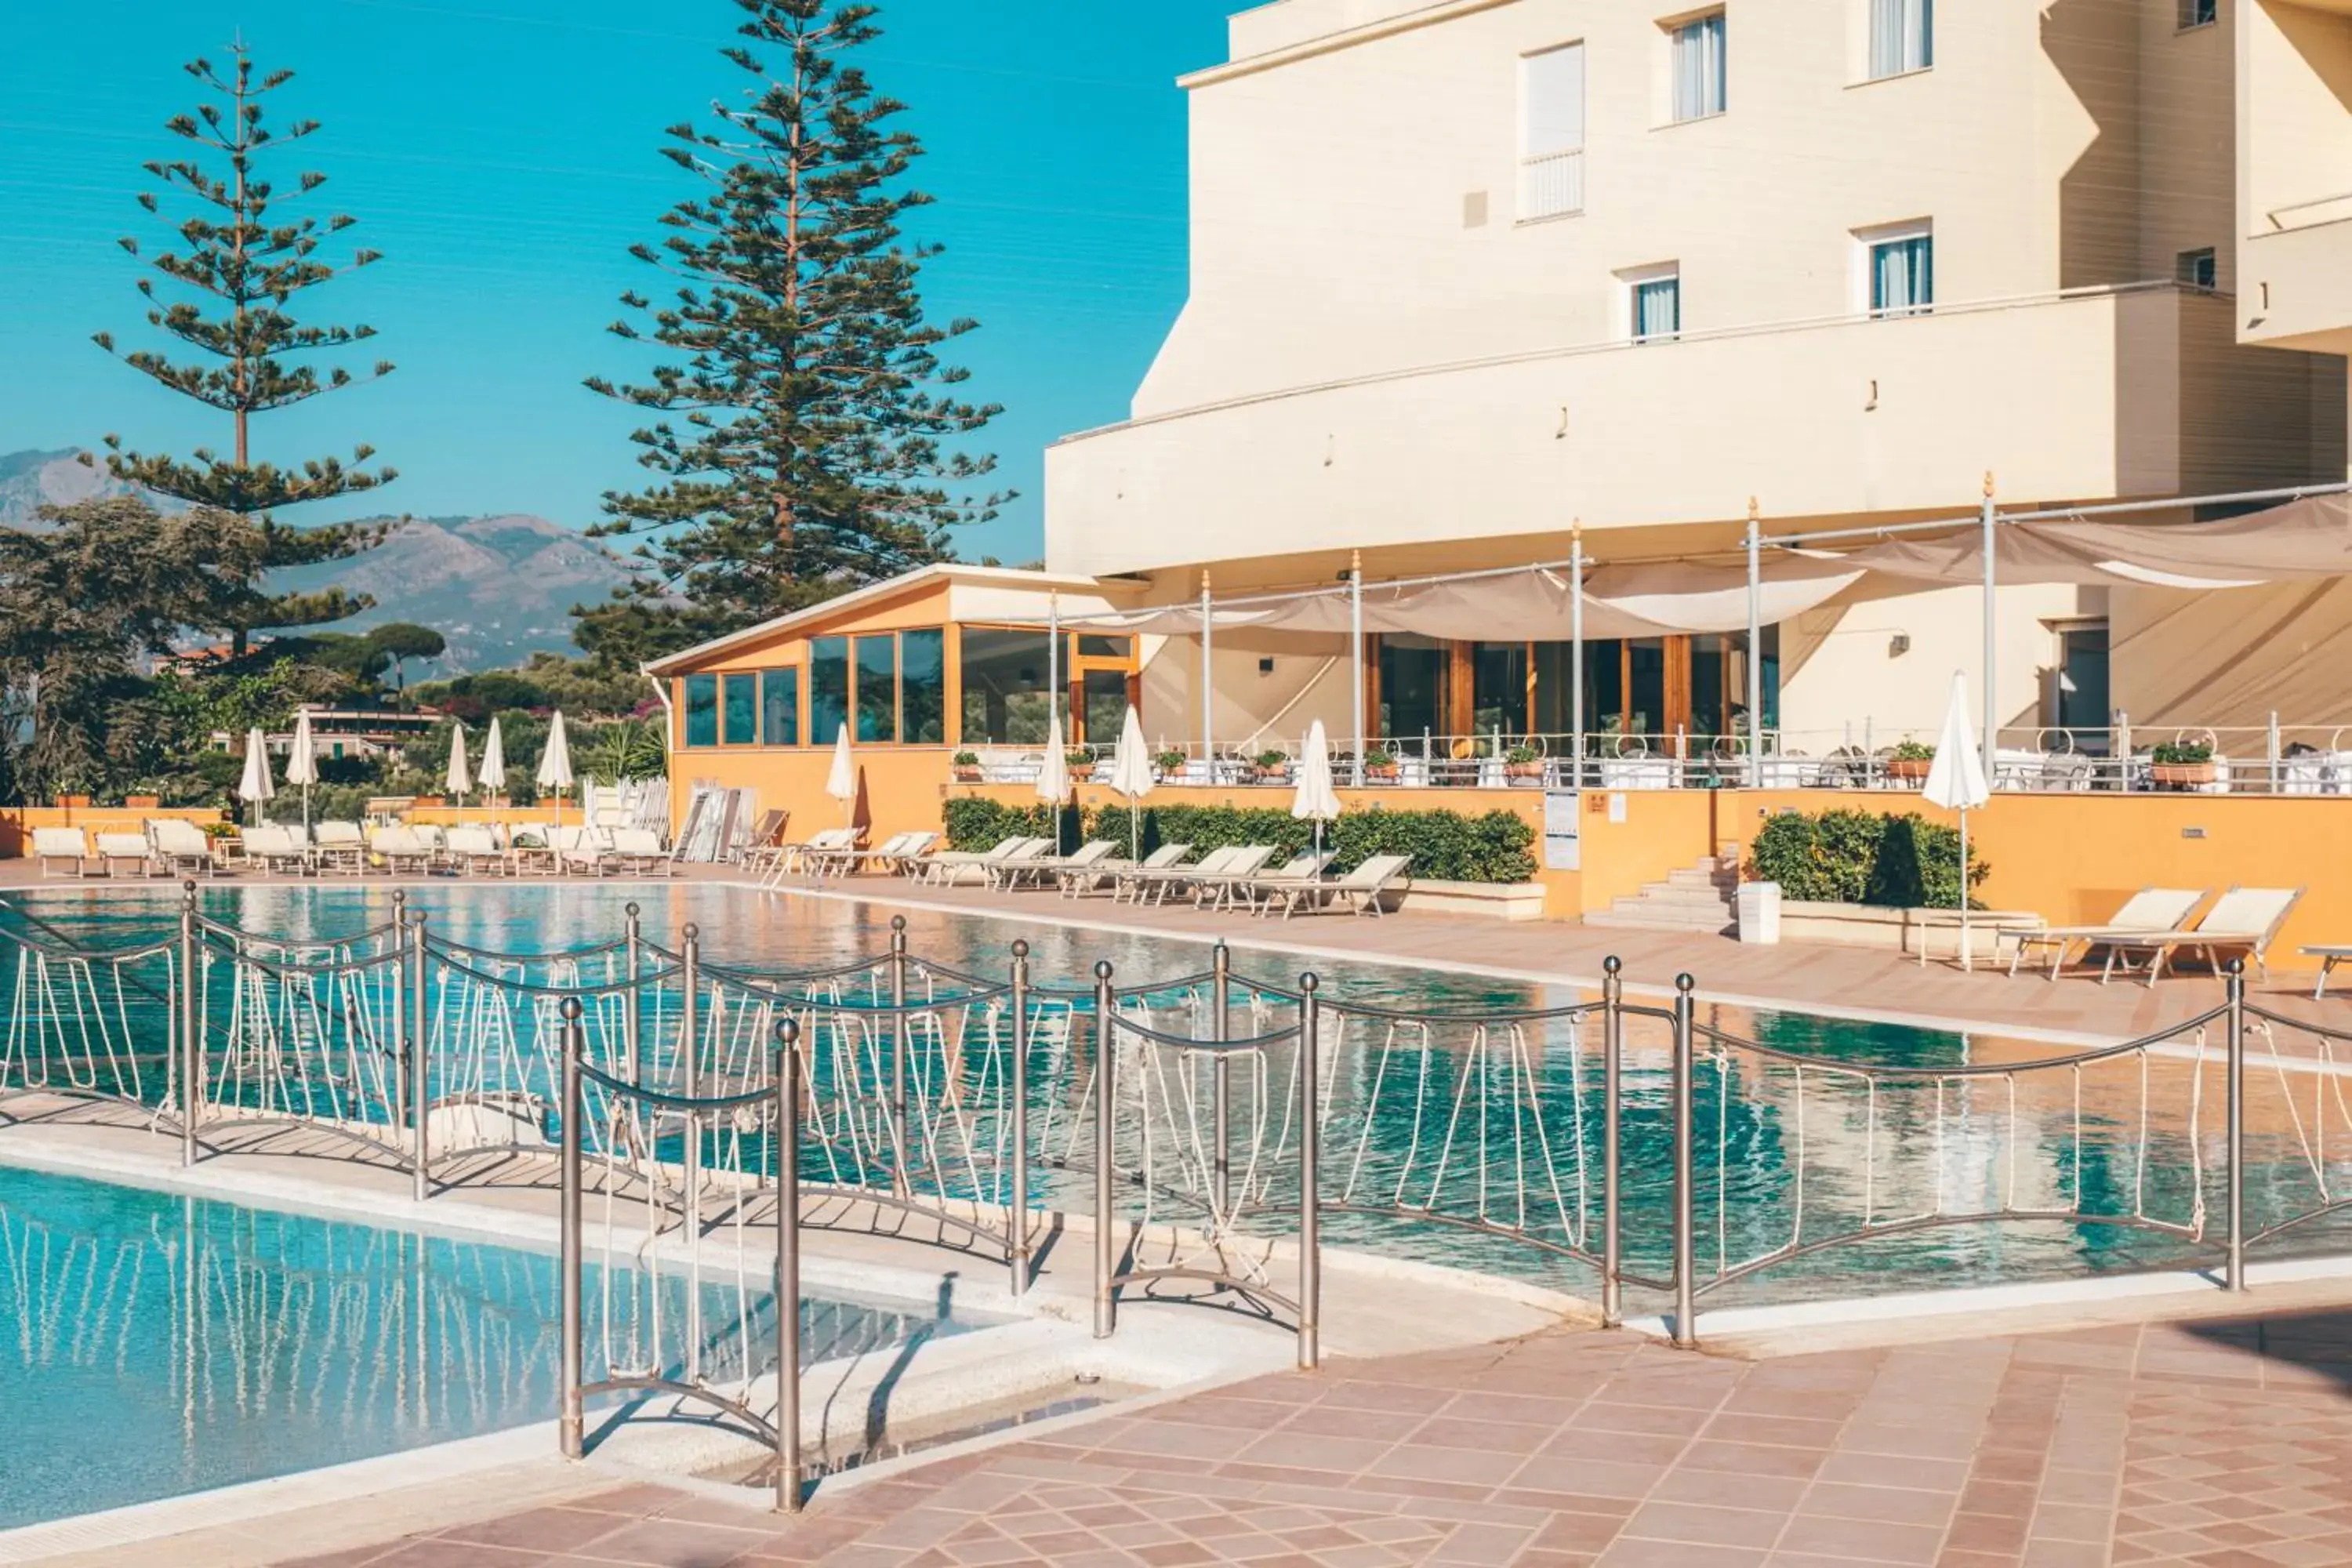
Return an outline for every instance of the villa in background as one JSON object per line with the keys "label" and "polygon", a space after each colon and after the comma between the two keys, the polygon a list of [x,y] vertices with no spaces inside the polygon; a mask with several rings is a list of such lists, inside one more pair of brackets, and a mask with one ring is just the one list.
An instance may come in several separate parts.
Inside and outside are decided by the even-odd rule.
{"label": "villa in background", "polygon": [[[1207,650],[1169,616],[1130,634],[1087,616],[1288,590],[1583,558],[1600,570],[1667,561],[1737,576],[1751,520],[1765,538],[1975,517],[1989,480],[2004,512],[2274,491],[2347,479],[2346,352],[2352,347],[2352,17],[2337,0],[2071,0],[2053,7],[1828,0],[1644,10],[1595,0],[1279,0],[1232,18],[1230,59],[1181,79],[1191,114],[1192,293],[1121,424],[1067,437],[1047,452],[1045,574],[935,570],[664,660],[679,781],[741,781],[819,824],[822,759],[846,718],[857,743],[925,752],[866,774],[936,800],[957,749],[1035,748],[1045,738],[1040,687],[1058,667],[1072,742],[1106,742],[1129,695],[1154,740],[1245,757],[1323,721],[1333,736],[1454,758],[1527,735],[1557,758],[1574,721],[1569,633],[1493,641],[1391,631],[1356,641],[1345,631],[1217,628]],[[2112,748],[2118,710],[2141,745],[2185,728],[2282,725],[2312,745],[2352,718],[2352,592],[2340,578],[2191,592],[2150,582],[2001,587],[1990,610],[2001,745]],[[1892,585],[1875,576],[1766,625],[1754,649],[1744,628],[1591,637],[1581,664],[1587,754],[1738,752],[1760,721],[1789,753],[1934,737],[1952,670],[1981,671],[1987,606],[1980,587]],[[2228,501],[2137,513],[2157,523],[2257,510]]]}

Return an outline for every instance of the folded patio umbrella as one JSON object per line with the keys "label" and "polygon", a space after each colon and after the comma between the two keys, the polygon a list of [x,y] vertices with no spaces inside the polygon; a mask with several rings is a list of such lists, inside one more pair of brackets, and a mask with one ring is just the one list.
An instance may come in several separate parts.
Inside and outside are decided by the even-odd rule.
{"label": "folded patio umbrella", "polygon": [[535,780],[542,790],[552,790],[555,795],[555,822],[560,826],[563,792],[572,784],[573,779],[564,720],[561,709],[552,713],[549,734]]}
{"label": "folded patio umbrella", "polygon": [[1314,822],[1316,854],[1320,855],[1323,826],[1341,814],[1341,805],[1335,790],[1327,734],[1319,718],[1311,724],[1297,770],[1292,809],[1293,817]]}
{"label": "folded patio umbrella", "polygon": [[845,719],[838,728],[835,746],[825,785],[825,794],[845,805],[845,822],[854,826],[854,805],[856,795],[856,773],[852,750],[849,725]]}
{"label": "folded patio umbrella", "polygon": [[499,720],[494,714],[487,731],[478,778],[478,785],[491,795],[493,821],[497,816],[497,797],[504,789],[506,781],[501,732]]}
{"label": "folded patio umbrella", "polygon": [[306,831],[310,822],[310,792],[318,776],[309,709],[298,709],[297,721],[286,773],[287,783],[300,785],[302,793],[302,819]]}
{"label": "folded patio umbrella", "polygon": [[453,722],[449,760],[445,778],[445,791],[461,805],[473,786],[465,745],[465,732],[462,723]]}
{"label": "folded patio umbrella", "polygon": [[1968,811],[1989,804],[1990,793],[1969,727],[1966,676],[1956,670],[1952,679],[1949,703],[1931,769],[1923,789],[1923,799],[1958,813],[1960,869],[1959,873],[1960,948],[1963,970],[1972,968],[1969,937],[1968,837]]}
{"label": "folded patio umbrella", "polygon": [[1127,708],[1120,736],[1114,752],[1109,785],[1113,791],[1127,800],[1130,825],[1130,858],[1139,859],[1139,802],[1154,786],[1151,760],[1136,708],[1131,702]]}
{"label": "folded patio umbrella", "polygon": [[1058,711],[1050,714],[1048,732],[1043,763],[1034,787],[1037,797],[1055,808],[1055,849],[1058,854],[1067,848],[1062,840],[1060,807],[1071,795],[1073,786],[1067,766]]}
{"label": "folded patio umbrella", "polygon": [[253,807],[253,820],[257,825],[261,820],[261,806],[276,795],[268,761],[264,733],[258,727],[248,730],[243,771],[236,792],[238,797]]}

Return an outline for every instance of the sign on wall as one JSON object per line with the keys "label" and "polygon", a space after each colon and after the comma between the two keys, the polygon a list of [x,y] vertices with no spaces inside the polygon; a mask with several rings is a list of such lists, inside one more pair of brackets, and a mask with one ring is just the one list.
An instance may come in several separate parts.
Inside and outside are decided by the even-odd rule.
{"label": "sign on wall", "polygon": [[1549,870],[1580,870],[1580,792],[1551,790],[1546,793],[1543,834],[1543,866]]}

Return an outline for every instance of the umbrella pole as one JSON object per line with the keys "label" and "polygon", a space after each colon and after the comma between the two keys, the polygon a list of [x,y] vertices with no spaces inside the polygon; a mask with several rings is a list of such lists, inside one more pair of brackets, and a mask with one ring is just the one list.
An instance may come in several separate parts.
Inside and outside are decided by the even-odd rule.
{"label": "umbrella pole", "polygon": [[1958,811],[1959,836],[1958,900],[1960,915],[1959,926],[1963,973],[1972,973],[1972,948],[1969,937],[1968,874],[1969,867],[1968,815],[1966,806]]}

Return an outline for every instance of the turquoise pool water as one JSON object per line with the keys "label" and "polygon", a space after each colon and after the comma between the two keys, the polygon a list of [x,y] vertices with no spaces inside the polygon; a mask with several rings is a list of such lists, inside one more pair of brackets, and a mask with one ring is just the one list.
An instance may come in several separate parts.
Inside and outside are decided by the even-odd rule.
{"label": "turquoise pool water", "polygon": [[[555,1415],[558,1377],[557,1264],[550,1256],[0,1166],[0,1375],[9,1390],[0,1427],[0,1528],[161,1499],[489,1432]],[[807,1298],[802,1310],[812,1359],[845,1355],[961,1328],[952,1317]],[[705,1321],[714,1345],[767,1337],[772,1298],[740,1302],[732,1288],[704,1289]],[[651,1289],[607,1292],[593,1275],[585,1292],[592,1378],[602,1347],[628,1341],[629,1309],[614,1309],[615,1339],[604,1334],[606,1302],[651,1300]],[[686,1288],[663,1281],[673,1315]]]}
{"label": "turquoise pool water", "polygon": [[[1700,1020],[1804,1058],[1820,1070],[1799,1072],[1739,1053],[1704,1065],[1696,1084],[1697,1252],[1702,1277],[1870,1225],[2006,1207],[2053,1211],[2063,1217],[1893,1230],[1777,1264],[1709,1300],[1788,1299],[2066,1278],[2210,1257],[2180,1235],[2099,1221],[2142,1218],[2216,1237],[2222,1182],[2218,1058],[2190,1053],[1965,1083],[1914,1079],[1877,1089],[1834,1071],[1843,1062],[1927,1068],[2048,1058],[2063,1048],[1983,1035],[1703,1005]],[[1597,1030],[1556,1021],[1532,1026],[1522,1042],[1463,1023],[1402,1043],[1376,1020],[1359,1016],[1336,1032],[1327,1052],[1324,1202],[1447,1214],[1451,1226],[1398,1214],[1334,1213],[1324,1224],[1328,1239],[1422,1260],[1528,1276],[1571,1291],[1593,1288],[1585,1266],[1528,1246],[1528,1236],[1597,1247],[1601,1129]],[[856,900],[779,896],[711,886],[450,885],[411,890],[441,937],[495,950],[540,952],[590,946],[617,935],[626,903],[639,903],[648,938],[670,942],[692,921],[710,963],[772,972],[819,968],[883,950],[893,910]],[[906,912],[911,952],[981,974],[1001,973],[1014,939],[1028,940],[1040,984],[1081,987],[1102,958],[1125,985],[1200,971],[1207,953],[1198,942],[914,909]],[[1636,1018],[1628,1026],[1622,1127],[1625,1251],[1637,1272],[1665,1272],[1672,1198],[1670,1065],[1664,1026]],[[2256,1077],[2249,1124],[2250,1208],[2257,1222],[2296,1213],[2352,1178],[2335,1125],[2309,1157],[2318,1116],[2342,1121],[2341,1104],[2288,1110],[2289,1079]],[[1573,1004],[1572,990],[1398,964],[1314,962],[1325,996],[1344,1004],[1476,1015]],[[390,891],[367,886],[206,887],[201,896],[215,917],[287,942],[330,942],[390,918]],[[35,916],[54,931],[105,946],[160,938],[170,931],[174,898],[162,888],[151,898],[47,889],[0,910],[0,929]],[[1083,1040],[1065,1059],[1034,1068],[1033,1133],[1047,1153],[1050,1102],[1067,1100],[1087,1066]],[[1043,1201],[1083,1209],[1091,1199],[1085,1180],[1040,1158],[1035,1179]],[[1291,986],[1304,963],[1237,947],[1235,973]],[[2342,1230],[2315,1226],[2290,1235],[2292,1251],[2340,1251]],[[1277,1171],[1266,1198],[1297,1201]],[[1289,1063],[1276,1047],[1268,1068],[1277,1083]],[[1084,915],[1087,906],[1048,903],[1055,915]]]}

